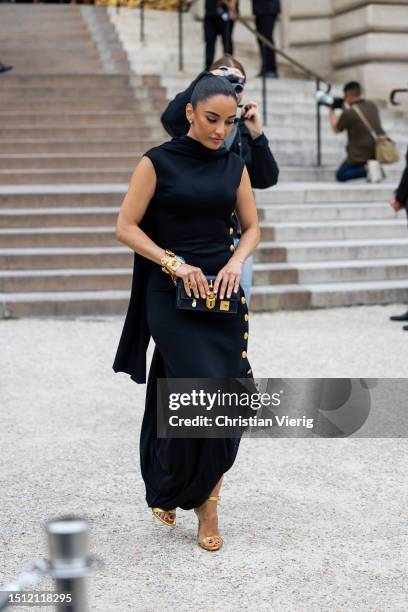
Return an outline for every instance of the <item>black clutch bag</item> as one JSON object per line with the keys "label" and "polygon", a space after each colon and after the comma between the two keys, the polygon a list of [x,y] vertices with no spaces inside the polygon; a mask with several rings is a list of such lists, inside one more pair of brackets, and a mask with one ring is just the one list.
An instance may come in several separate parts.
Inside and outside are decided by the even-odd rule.
{"label": "black clutch bag", "polygon": [[178,279],[176,295],[176,308],[194,311],[211,312],[225,314],[229,313],[234,314],[238,312],[238,306],[241,298],[239,292],[232,292],[230,299],[225,296],[223,300],[222,300],[214,293],[211,290],[213,286],[216,276],[206,276],[206,277],[211,293],[204,299],[200,297],[195,299],[193,292],[190,298],[185,290],[184,284],[182,279]]}

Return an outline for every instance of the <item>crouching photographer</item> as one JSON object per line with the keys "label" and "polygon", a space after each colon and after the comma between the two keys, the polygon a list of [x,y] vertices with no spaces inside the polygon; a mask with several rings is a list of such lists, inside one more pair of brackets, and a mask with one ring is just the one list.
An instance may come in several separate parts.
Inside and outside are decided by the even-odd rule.
{"label": "crouching photographer", "polygon": [[[344,98],[336,98],[318,91],[318,103],[328,106],[330,110],[329,119],[333,132],[338,134],[346,130],[348,140],[346,149],[347,157],[336,171],[336,180],[342,182],[359,178],[366,178],[371,182],[379,182],[383,177],[383,172],[379,163],[376,159],[376,144],[379,136],[385,136],[378,109],[375,103],[362,97],[362,90],[360,84],[354,80],[343,86]],[[335,111],[342,108],[342,112],[339,117]]]}

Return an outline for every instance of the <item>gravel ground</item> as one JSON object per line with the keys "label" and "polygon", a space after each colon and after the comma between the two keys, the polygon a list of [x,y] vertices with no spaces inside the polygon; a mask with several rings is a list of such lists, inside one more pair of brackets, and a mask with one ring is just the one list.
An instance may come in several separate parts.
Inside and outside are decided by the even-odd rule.
{"label": "gravel ground", "polygon": [[[70,512],[87,517],[91,530],[91,552],[104,560],[105,568],[88,581],[91,612],[131,610],[135,612],[253,610],[286,612],[317,611],[402,611],[407,609],[406,578],[408,533],[406,511],[408,499],[406,479],[408,443],[405,438],[287,439],[243,439],[235,464],[225,477],[219,506],[220,528],[226,544],[218,553],[209,553],[197,547],[195,513],[178,510],[178,526],[172,530],[156,521],[147,508],[139,468],[138,442],[144,403],[145,385],[137,385],[124,374],[114,374],[111,366],[124,319],[115,317],[102,319],[29,319],[0,321],[1,355],[1,428],[2,434],[0,540],[1,547],[0,584],[17,574],[24,560],[48,556],[43,525],[46,520]],[[408,377],[408,333],[401,332],[401,324],[388,322],[388,315],[405,311],[403,305],[250,315],[249,357],[255,377]],[[51,588],[51,583],[44,581],[41,588]]]}

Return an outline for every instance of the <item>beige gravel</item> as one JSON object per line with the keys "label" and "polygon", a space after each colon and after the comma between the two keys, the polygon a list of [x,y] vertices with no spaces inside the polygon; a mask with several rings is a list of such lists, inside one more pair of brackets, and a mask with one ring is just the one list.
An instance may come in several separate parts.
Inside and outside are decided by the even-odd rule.
{"label": "beige gravel", "polygon": [[[2,458],[0,468],[2,488],[0,522],[0,584],[17,574],[24,560],[47,555],[42,525],[46,519],[70,512],[87,517],[91,526],[92,552],[103,558],[107,567],[89,581],[92,612],[131,610],[149,612],[168,610],[192,611],[257,610],[284,612],[406,610],[407,524],[407,439],[243,439],[236,463],[225,477],[219,511],[225,547],[217,553],[206,553],[195,544],[196,522],[193,512],[179,511],[178,525],[173,531],[155,521],[145,503],[143,483],[139,473],[138,441],[146,387],[133,383],[125,374],[114,374],[111,366],[124,319],[116,317],[103,319],[33,319],[0,321],[2,388],[1,395]],[[408,337],[399,324],[388,322],[388,315],[405,311],[402,305],[252,315],[250,319],[249,357],[256,377],[408,377]]]}

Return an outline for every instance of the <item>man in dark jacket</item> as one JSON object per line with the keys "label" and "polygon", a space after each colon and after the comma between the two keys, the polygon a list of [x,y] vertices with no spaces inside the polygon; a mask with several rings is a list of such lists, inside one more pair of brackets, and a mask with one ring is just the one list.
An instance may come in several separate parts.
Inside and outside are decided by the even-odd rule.
{"label": "man in dark jacket", "polygon": [[[400,181],[400,183],[396,191],[390,199],[390,203],[393,209],[397,212],[400,210],[405,209],[408,219],[408,151],[407,149],[406,158],[406,166]],[[389,318],[394,321],[408,322],[408,311],[401,315],[394,315]],[[408,331],[408,325],[403,326],[403,330]]]}
{"label": "man in dark jacket", "polygon": [[[264,189],[274,185],[278,182],[279,168],[269,147],[268,140],[263,132],[261,118],[255,102],[248,102],[243,106],[241,117],[235,125],[225,144],[229,149],[239,155],[245,162],[251,182],[253,188]],[[169,104],[161,116],[162,125],[172,137],[186,135],[190,126],[186,116],[186,105],[190,102],[192,92],[196,84],[201,78],[209,73],[204,71],[191,83],[187,89],[179,93]],[[242,275],[242,285],[249,306],[252,279],[252,268],[253,256],[250,256],[244,265]],[[225,56],[212,66],[214,77],[224,76],[223,71],[215,67],[225,64],[230,67],[240,64],[230,56]],[[235,215],[230,219],[234,229],[234,247],[238,243],[241,233],[238,221]],[[245,75],[243,69],[230,68],[234,74],[245,80]],[[243,91],[237,93],[238,102],[241,106]]]}
{"label": "man in dark jacket", "polygon": [[[255,16],[255,22],[257,31],[264,36],[274,44],[273,32],[277,18],[281,11],[280,0],[252,0],[253,13]],[[258,76],[264,75],[268,78],[278,78],[278,74],[275,51],[264,45],[258,40],[261,58],[261,69]]]}

